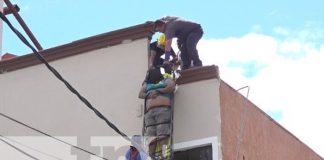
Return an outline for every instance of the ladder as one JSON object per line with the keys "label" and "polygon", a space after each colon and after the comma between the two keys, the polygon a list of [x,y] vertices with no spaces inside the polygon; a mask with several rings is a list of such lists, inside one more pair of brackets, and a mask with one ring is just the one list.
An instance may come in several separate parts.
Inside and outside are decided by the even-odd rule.
{"label": "ladder", "polygon": [[[158,137],[148,143],[148,146],[150,146],[150,144],[155,143],[155,148],[153,153],[150,152],[150,148],[148,152],[150,157],[153,159],[151,160],[172,160],[174,156],[173,147],[173,131],[174,111],[174,92],[173,92],[171,93],[170,94],[170,110],[171,112],[169,124],[170,126],[170,134],[167,138],[163,137],[163,138]],[[143,119],[143,122],[142,135],[144,138],[144,134],[146,129],[145,120],[145,116]],[[147,107],[146,103],[148,96],[149,95],[147,95],[144,100],[144,115],[147,111]],[[167,141],[167,145],[163,145],[163,146],[161,149],[159,142],[162,140]],[[173,70],[173,79],[175,82],[175,75]],[[158,124],[153,124],[156,125],[160,125]]]}

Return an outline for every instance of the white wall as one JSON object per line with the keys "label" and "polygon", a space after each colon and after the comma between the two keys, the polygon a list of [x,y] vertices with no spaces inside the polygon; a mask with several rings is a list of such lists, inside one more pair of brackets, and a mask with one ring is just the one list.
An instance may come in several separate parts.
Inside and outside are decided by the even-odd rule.
{"label": "white wall", "polygon": [[[89,109],[58,80],[48,71],[44,65],[37,65],[31,67],[0,74],[0,112],[5,114],[54,136],[58,136],[74,144],[100,155],[104,155],[110,159],[114,159],[124,154],[127,147],[126,143],[110,128]],[[93,51],[54,61],[50,63],[85,97],[101,112],[122,131],[128,135],[141,134],[144,116],[140,115],[144,100],[138,98],[138,93],[147,70],[148,39],[141,39],[135,41]],[[180,85],[175,95],[174,130],[174,142],[180,150],[184,142],[198,141],[211,137],[220,140],[219,79],[213,79]],[[36,144],[51,144],[48,139],[43,140],[44,136],[0,116],[0,134],[18,138],[24,142],[29,140],[28,137],[33,137]],[[60,145],[53,147],[63,149],[63,153],[68,153],[65,145]],[[68,159],[77,159],[73,156],[77,152],[72,149]],[[89,159],[85,153],[81,159]],[[213,150],[219,153],[218,148],[213,146]],[[16,156],[16,152],[12,150],[13,155],[9,156]],[[2,144],[2,148],[9,148]],[[111,145],[116,147],[111,149]],[[210,142],[214,144],[219,142]]]}
{"label": "white wall", "polygon": [[[139,108],[142,104],[142,100],[138,98],[138,93],[146,73],[147,65],[148,43],[148,39],[141,39],[132,42],[92,51],[63,59],[57,60],[51,63],[62,75],[67,80],[102,113],[112,122],[128,135],[141,134],[142,128],[142,118],[137,116]],[[44,65],[37,65],[3,74],[0,74],[0,84],[1,92],[0,111],[16,119],[55,136],[77,137],[81,147],[89,147],[89,138],[96,136],[116,136],[117,134],[110,128],[89,109],[75,96],[70,93],[65,86],[50,73]],[[12,136],[39,136],[40,134],[15,123],[0,116],[0,134]]]}
{"label": "white wall", "polygon": [[[212,79],[181,85],[180,85],[175,95],[175,104],[174,111],[175,109],[174,122],[174,142],[181,151],[181,145],[178,144],[184,144],[184,142],[198,141],[199,142],[203,139],[209,138],[216,137],[217,142],[210,143],[210,144],[214,143],[213,148],[213,153],[220,153],[220,147],[217,145],[221,139],[220,120],[220,112],[219,89],[220,84],[218,79]],[[221,154],[213,154],[218,155],[220,159]],[[183,148],[188,148],[188,146],[183,146]]]}

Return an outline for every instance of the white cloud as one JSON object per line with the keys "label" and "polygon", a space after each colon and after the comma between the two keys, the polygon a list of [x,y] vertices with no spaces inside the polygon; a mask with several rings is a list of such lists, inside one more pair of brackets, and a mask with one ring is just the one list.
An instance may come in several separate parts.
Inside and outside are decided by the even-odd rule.
{"label": "white cloud", "polygon": [[[323,67],[324,69],[324,45],[316,48],[313,42],[296,40],[295,37],[285,37],[291,40],[280,40],[268,35],[251,33],[241,37],[234,37],[223,39],[202,39],[198,45],[199,54],[205,65],[214,64],[218,65],[220,69],[220,77],[236,89],[248,85],[251,87],[249,99],[264,111],[271,110],[282,111],[283,117],[279,122],[296,136],[322,156],[324,156],[323,147],[324,149],[324,128],[320,127],[324,121],[324,102],[322,97],[324,89],[324,78],[320,75]],[[250,78],[243,77],[242,70],[235,68],[228,67],[228,62],[233,61],[244,61],[255,60],[259,63],[267,66],[259,72],[257,76]],[[304,56],[297,59],[287,59],[279,54],[288,52],[301,52]],[[282,30],[277,28],[277,32],[286,35],[290,35],[289,30]]]}
{"label": "white cloud", "polygon": [[295,40],[296,41],[285,41],[282,43],[281,43],[279,48],[280,52],[296,52],[294,53],[298,52],[297,53],[301,51],[302,46],[300,45],[303,45],[299,42]]}

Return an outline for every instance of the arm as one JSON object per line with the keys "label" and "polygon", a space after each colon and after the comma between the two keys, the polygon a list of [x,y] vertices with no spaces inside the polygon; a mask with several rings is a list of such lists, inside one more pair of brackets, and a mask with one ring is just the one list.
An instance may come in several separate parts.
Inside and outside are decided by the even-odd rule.
{"label": "arm", "polygon": [[165,61],[169,61],[171,52],[172,47],[171,49],[172,39],[171,37],[171,39],[167,39],[166,41],[165,52]]}
{"label": "arm", "polygon": [[[148,94],[147,95],[146,88],[146,84],[144,84],[141,89],[139,93],[139,96],[138,97],[142,99],[145,99]],[[154,92],[151,92],[147,98],[149,99],[153,99],[157,97],[158,95],[158,93],[157,93],[153,91]]]}
{"label": "arm", "polygon": [[164,88],[158,89],[160,92],[165,93],[170,93],[174,91],[175,87],[175,82],[173,80],[169,79],[166,80],[167,86]]}
{"label": "arm", "polygon": [[156,55],[156,51],[154,50],[150,50],[150,54],[149,63],[149,69],[153,68],[153,63]]}
{"label": "arm", "polygon": [[176,58],[176,55],[173,49],[171,47],[171,56],[174,58]]}
{"label": "arm", "polygon": [[147,95],[146,90],[146,84],[142,85],[142,86],[139,93],[138,98],[145,99],[146,95]]}
{"label": "arm", "polygon": [[178,58],[173,49],[171,47],[171,54],[172,58],[173,58],[170,62],[174,64],[178,61]]}

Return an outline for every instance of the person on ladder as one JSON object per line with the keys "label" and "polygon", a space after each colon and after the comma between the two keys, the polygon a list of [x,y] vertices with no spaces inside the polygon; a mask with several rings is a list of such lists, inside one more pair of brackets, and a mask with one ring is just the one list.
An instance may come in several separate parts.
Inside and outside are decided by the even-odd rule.
{"label": "person on ladder", "polygon": [[[149,66],[149,69],[159,68],[157,67],[163,65],[164,61],[164,59],[160,57],[165,54],[164,50],[166,43],[166,38],[164,34],[162,34],[158,37],[157,41],[151,43],[150,46]],[[170,53],[173,58],[172,61],[173,62],[175,63],[178,60],[175,53],[173,49],[171,47],[171,51]]]}
{"label": "person on ladder", "polygon": [[[175,82],[170,78],[164,78],[161,72],[160,68],[149,69],[145,82],[142,86],[139,93],[139,98],[145,99],[145,103],[144,128],[144,136],[149,137],[154,139],[149,143],[149,153],[151,157],[163,157],[164,159],[171,154],[170,144],[171,124],[171,100],[170,98],[175,88]],[[167,155],[162,156],[162,148],[169,148]]]}

